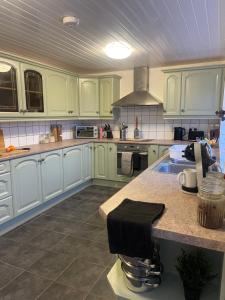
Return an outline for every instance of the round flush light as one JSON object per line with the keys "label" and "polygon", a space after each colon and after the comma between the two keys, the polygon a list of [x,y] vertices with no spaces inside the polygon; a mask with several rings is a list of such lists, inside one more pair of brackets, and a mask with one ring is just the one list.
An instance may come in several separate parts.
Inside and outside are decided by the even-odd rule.
{"label": "round flush light", "polygon": [[73,26],[79,25],[80,19],[75,16],[64,16],[63,18],[62,16],[62,21],[64,25],[72,27]]}
{"label": "round flush light", "polygon": [[119,41],[120,42],[114,42],[107,44],[105,48],[104,47],[104,51],[108,57],[115,59],[124,59],[130,56],[132,52],[131,46],[127,44],[127,43]]}

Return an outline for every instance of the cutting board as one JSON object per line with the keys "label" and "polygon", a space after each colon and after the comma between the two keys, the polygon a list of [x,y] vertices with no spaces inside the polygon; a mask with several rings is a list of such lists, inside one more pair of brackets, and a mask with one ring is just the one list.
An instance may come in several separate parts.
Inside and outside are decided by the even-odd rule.
{"label": "cutting board", "polygon": [[13,151],[9,152],[6,152],[4,148],[4,151],[1,152],[0,150],[0,158],[3,157],[10,157],[10,156],[22,154],[31,151],[29,150],[21,149],[17,149]]}
{"label": "cutting board", "polygon": [[5,147],[4,138],[3,130],[1,128],[0,131],[0,151],[5,151]]}

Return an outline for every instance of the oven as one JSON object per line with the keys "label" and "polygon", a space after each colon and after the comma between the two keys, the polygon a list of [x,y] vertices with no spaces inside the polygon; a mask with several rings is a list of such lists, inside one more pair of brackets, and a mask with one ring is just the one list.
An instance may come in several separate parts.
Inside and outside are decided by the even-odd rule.
{"label": "oven", "polygon": [[[117,175],[122,175],[131,177],[136,176],[138,175],[148,167],[148,145],[141,144],[119,143],[117,146]],[[129,175],[123,173],[122,162],[124,155],[123,153],[127,153],[127,152],[131,153],[131,160],[132,166],[131,171]]]}

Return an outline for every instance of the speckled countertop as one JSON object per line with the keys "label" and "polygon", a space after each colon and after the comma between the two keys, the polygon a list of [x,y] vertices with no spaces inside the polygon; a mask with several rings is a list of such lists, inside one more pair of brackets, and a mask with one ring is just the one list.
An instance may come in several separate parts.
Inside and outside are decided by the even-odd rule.
{"label": "speckled countertop", "polygon": [[[197,210],[198,200],[197,196],[188,195],[180,191],[178,184],[176,175],[160,173],[151,169],[155,166],[151,166],[128,184],[101,206],[99,210],[102,217],[106,219],[108,213],[120,204],[126,197],[138,201],[165,203],[166,208],[165,212],[159,220],[154,223],[153,228],[153,236],[160,238],[176,241],[183,243],[210,249],[218,251],[225,252],[225,226],[218,230],[212,230],[201,227],[197,222]],[[167,156],[165,154],[156,164]]]}
{"label": "speckled countertop", "polygon": [[5,157],[0,157],[0,161],[8,160],[35,154],[46,152],[54,150],[61,149],[74,146],[85,144],[93,142],[101,143],[105,142],[106,143],[127,143],[134,144],[132,143],[141,144],[146,144],[150,145],[152,144],[165,145],[182,144],[182,143],[186,144],[187,142],[183,141],[165,140],[133,140],[129,139],[131,140],[122,141],[118,139],[72,139],[68,140],[65,140],[61,142],[50,143],[46,144],[30,145],[24,147],[30,147],[30,151],[18,154],[14,154],[13,152],[9,153],[9,156]]}

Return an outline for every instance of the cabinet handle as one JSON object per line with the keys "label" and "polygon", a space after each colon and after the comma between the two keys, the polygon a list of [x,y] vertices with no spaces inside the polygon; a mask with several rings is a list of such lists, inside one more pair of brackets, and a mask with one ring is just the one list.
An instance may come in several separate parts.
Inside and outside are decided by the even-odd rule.
{"label": "cabinet handle", "polygon": [[185,112],[185,110],[183,109],[181,109],[181,112]]}
{"label": "cabinet handle", "polygon": [[112,151],[112,147],[109,147],[109,151]]}
{"label": "cabinet handle", "polygon": [[90,150],[92,150],[92,146],[90,146]]}
{"label": "cabinet handle", "polygon": [[112,114],[112,110],[110,110],[111,115]]}
{"label": "cabinet handle", "polygon": [[163,109],[163,112],[166,113],[167,112],[166,109]]}
{"label": "cabinet handle", "polygon": [[156,153],[156,150],[153,150],[153,153]]}
{"label": "cabinet handle", "polygon": [[96,114],[99,114],[99,111],[96,111]]}
{"label": "cabinet handle", "polygon": [[71,114],[75,111],[71,110]]}
{"label": "cabinet handle", "polygon": [[20,113],[25,113],[25,110],[21,109],[20,108]]}
{"label": "cabinet handle", "polygon": [[63,157],[66,157],[67,153],[62,154],[65,156]]}

